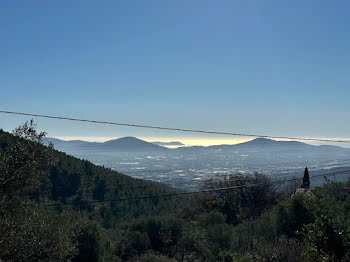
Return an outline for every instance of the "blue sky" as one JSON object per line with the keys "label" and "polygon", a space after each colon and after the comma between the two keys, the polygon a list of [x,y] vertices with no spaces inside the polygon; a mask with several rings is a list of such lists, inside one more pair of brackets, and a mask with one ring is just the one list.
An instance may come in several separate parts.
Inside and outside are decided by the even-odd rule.
{"label": "blue sky", "polygon": [[[0,5],[0,72],[1,110],[19,111],[133,123],[237,132],[257,133],[280,136],[335,137],[350,137],[350,84],[350,32],[350,1],[311,1],[249,1],[164,0],[152,1],[64,1],[29,1],[1,0]],[[39,126],[54,137],[117,137],[129,135],[143,137],[175,137],[196,136],[160,131],[103,126],[39,119]],[[0,115],[0,128],[10,130],[28,118]]]}

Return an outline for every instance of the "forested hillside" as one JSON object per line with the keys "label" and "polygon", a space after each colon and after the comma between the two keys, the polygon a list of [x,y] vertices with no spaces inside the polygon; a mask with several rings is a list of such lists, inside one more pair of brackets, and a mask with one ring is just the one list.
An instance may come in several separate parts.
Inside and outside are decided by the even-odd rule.
{"label": "forested hillside", "polygon": [[[41,178],[40,189],[32,193],[33,197],[44,199],[51,204],[55,203],[60,204],[72,205],[73,209],[86,211],[90,215],[103,221],[103,224],[107,227],[121,219],[126,219],[129,217],[136,217],[147,214],[159,214],[175,206],[175,202],[170,199],[157,199],[131,200],[127,202],[125,199],[136,198],[142,196],[158,195],[168,193],[174,190],[163,185],[139,179],[135,179],[117,172],[110,169],[95,165],[88,161],[78,159],[61,152],[37,144],[34,146],[44,148],[44,150],[49,150],[53,162],[49,169],[49,175]],[[29,143],[22,139],[0,130],[0,153],[6,153],[11,146],[17,143]],[[103,202],[106,200],[114,200],[110,201]]]}
{"label": "forested hillside", "polygon": [[[140,198],[144,196],[158,196],[170,193],[174,190],[155,183],[134,179],[119,173],[64,154],[41,144],[44,133],[37,132],[34,122],[29,122],[14,131],[14,135],[0,130],[0,261],[139,261],[143,262],[192,261],[233,261],[284,261],[288,262],[317,261],[350,261],[350,206],[349,183],[339,183],[328,181],[324,186],[295,192],[295,185],[287,184],[282,188],[271,182],[270,178],[261,174],[249,175],[233,175],[226,178],[208,180],[203,189],[208,192],[192,196],[176,196]],[[224,187],[233,189],[227,190],[215,190]]]}

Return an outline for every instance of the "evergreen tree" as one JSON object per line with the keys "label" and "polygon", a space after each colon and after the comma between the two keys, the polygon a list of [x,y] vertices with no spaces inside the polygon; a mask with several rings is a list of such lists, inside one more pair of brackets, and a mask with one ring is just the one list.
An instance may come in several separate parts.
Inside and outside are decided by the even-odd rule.
{"label": "evergreen tree", "polygon": [[310,181],[308,169],[306,166],[304,173],[303,179],[302,188],[309,189],[310,185]]}

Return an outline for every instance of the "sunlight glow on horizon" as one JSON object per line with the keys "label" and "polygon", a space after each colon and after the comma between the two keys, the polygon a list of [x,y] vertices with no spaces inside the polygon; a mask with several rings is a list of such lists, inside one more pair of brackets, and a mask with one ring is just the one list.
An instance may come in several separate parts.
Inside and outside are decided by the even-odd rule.
{"label": "sunlight glow on horizon", "polygon": [[[202,146],[225,145],[232,145],[241,143],[256,139],[253,137],[234,137],[236,138],[228,137],[136,137],[142,140],[149,142],[180,142],[184,144],[184,146]],[[117,139],[123,137],[107,136],[54,136],[54,138],[60,139],[65,141],[76,140],[81,140],[91,142],[104,142],[110,140]],[[278,141],[297,141],[313,145],[332,145],[344,147],[349,148],[350,144],[348,143],[325,142],[309,141],[298,140],[278,139],[271,139]],[[167,146],[165,147],[173,148],[180,147],[178,146]],[[343,138],[329,138],[332,139],[345,139]],[[319,138],[322,139],[328,139],[326,138]],[[346,139],[350,141],[347,137]]]}
{"label": "sunlight glow on horizon", "polygon": [[[217,145],[226,144],[231,145],[240,143],[248,141],[255,138],[233,138],[221,137],[217,138],[195,137],[136,137],[148,142],[180,142],[187,146],[204,146]],[[119,137],[96,137],[84,136],[80,137],[66,136],[55,136],[55,138],[67,141],[72,140],[81,140],[91,142],[104,142],[106,141],[121,138]]]}

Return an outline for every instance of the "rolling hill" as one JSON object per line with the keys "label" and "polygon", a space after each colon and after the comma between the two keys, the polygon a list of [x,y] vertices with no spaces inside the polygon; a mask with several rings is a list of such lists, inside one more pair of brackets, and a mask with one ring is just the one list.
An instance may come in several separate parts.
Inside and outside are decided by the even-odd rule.
{"label": "rolling hill", "polygon": [[[57,163],[50,167],[49,177],[41,179],[39,188],[34,194],[36,198],[48,199],[49,203],[64,204],[78,210],[86,212],[89,217],[94,217],[102,223],[105,227],[109,227],[129,217],[136,217],[147,214],[160,214],[174,207],[176,199],[138,199],[131,201],[126,201],[122,199],[135,198],[142,196],[164,194],[174,191],[173,189],[158,183],[133,178],[115,171],[111,169],[96,165],[86,160],[78,159],[65,153],[53,149],[51,150]],[[0,153],[5,154],[13,145],[18,144],[33,143],[17,137],[0,129]],[[121,145],[126,141],[131,141],[136,144],[140,142],[133,139],[123,139],[112,142],[107,146],[116,144]],[[82,145],[81,141],[75,141],[71,144]],[[31,145],[38,148],[45,146],[38,144]]]}
{"label": "rolling hill", "polygon": [[162,150],[166,150],[167,148],[151,143],[142,140],[134,137],[125,137],[121,138],[99,143],[100,142],[90,142],[78,140],[74,140],[66,141],[55,138],[44,138],[44,144],[53,143],[54,147],[55,148],[61,151],[66,151],[66,149],[73,149],[77,150],[81,149],[86,150],[99,150],[97,151],[105,150],[112,151],[110,150],[121,151],[149,151]]}

